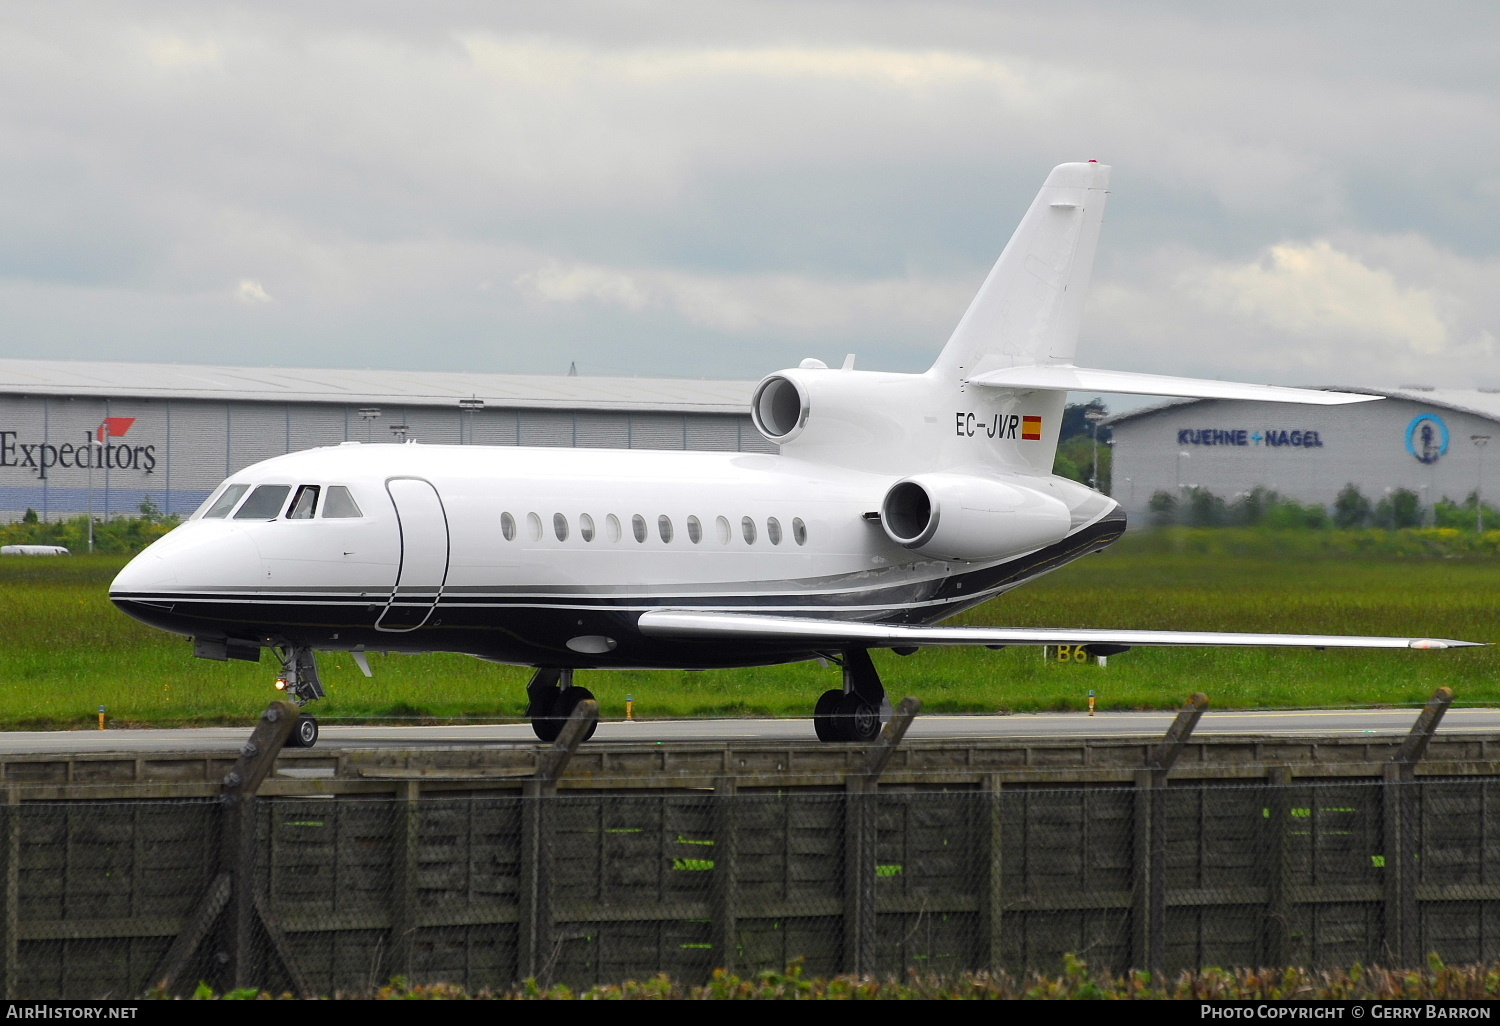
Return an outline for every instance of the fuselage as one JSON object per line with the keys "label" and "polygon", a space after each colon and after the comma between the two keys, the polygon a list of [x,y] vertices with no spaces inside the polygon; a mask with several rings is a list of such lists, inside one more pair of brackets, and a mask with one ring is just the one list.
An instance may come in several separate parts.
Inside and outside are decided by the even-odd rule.
{"label": "fuselage", "polygon": [[[462,652],[501,662],[558,667],[707,667],[763,664],[816,656],[782,640],[732,646],[644,637],[634,626],[642,611],[665,608],[727,610],[913,624],[933,623],[1114,541],[1125,522],[1115,502],[1072,481],[1032,472],[1009,477],[1067,507],[1071,520],[1065,538],[980,563],[922,556],[890,539],[874,515],[897,476],[781,456],[729,453],[348,443],[269,459],[230,477],[192,518],[130,562],[110,587],[119,608],[154,626],[194,637],[339,650]],[[354,501],[353,516],[336,490]]]}

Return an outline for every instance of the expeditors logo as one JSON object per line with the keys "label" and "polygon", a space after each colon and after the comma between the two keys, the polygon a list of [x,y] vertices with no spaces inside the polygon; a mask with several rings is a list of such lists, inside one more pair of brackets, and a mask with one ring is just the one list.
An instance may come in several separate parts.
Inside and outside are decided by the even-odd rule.
{"label": "expeditors logo", "polygon": [[131,445],[115,444],[109,439],[125,437],[135,422],[135,418],[111,417],[105,419],[94,432],[85,433],[82,444],[18,441],[18,432],[0,430],[0,468],[15,467],[33,470],[40,479],[46,479],[51,467],[153,471],[157,462],[154,445]]}

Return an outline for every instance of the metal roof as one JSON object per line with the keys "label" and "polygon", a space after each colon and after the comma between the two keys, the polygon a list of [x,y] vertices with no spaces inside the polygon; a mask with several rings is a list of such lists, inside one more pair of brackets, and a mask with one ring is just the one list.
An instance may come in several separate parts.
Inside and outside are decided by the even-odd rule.
{"label": "metal roof", "polygon": [[[1386,388],[1319,386],[1324,389],[1402,399],[1426,405],[1454,410],[1500,421],[1500,389],[1457,389],[1410,386]],[[1173,399],[1159,404],[1114,415],[1103,420],[1102,424],[1113,425],[1173,408],[1221,400],[1195,399]]]}
{"label": "metal roof", "polygon": [[489,407],[585,410],[630,410],[746,414],[755,382],[711,380],[484,374],[453,372],[241,367],[48,360],[0,359],[0,394],[67,397],[371,404],[398,402],[414,406],[456,406],[460,399],[479,398]]}

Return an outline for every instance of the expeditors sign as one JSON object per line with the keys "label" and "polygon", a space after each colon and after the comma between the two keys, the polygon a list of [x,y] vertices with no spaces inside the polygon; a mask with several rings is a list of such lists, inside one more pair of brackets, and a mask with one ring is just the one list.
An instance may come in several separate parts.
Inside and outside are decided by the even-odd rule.
{"label": "expeditors sign", "polygon": [[1178,445],[1213,446],[1264,446],[1277,448],[1284,447],[1308,449],[1313,448],[1322,448],[1324,444],[1318,431],[1295,429],[1266,428],[1262,430],[1236,429],[1203,429],[1185,428],[1177,432]]}

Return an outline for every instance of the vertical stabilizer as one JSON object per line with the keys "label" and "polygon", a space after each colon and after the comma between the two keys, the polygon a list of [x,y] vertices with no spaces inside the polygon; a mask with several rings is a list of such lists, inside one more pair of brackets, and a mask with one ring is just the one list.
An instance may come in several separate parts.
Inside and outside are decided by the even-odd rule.
{"label": "vertical stabilizer", "polygon": [[934,365],[933,373],[956,380],[1003,368],[1072,362],[1076,348],[1083,303],[1087,293],[1102,219],[1110,167],[1094,162],[1065,164],[1054,168]]}

